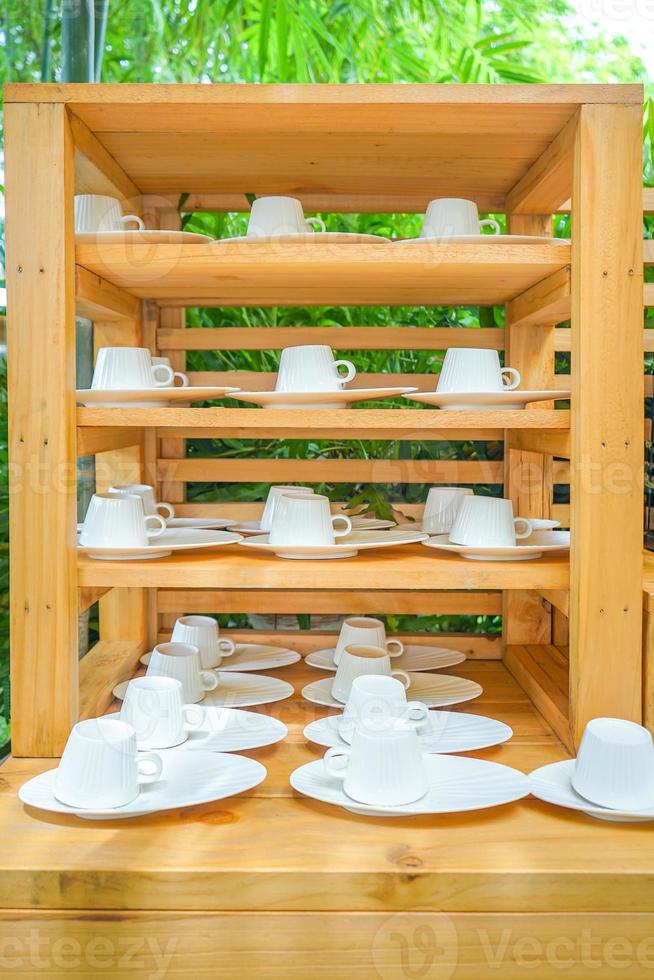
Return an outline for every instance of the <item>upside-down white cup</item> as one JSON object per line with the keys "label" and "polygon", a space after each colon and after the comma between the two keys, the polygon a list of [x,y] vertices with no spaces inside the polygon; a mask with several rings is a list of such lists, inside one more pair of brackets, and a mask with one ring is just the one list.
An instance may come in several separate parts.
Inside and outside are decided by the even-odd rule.
{"label": "upside-down white cup", "polygon": [[408,702],[404,684],[396,678],[383,675],[361,675],[352,682],[350,694],[338,724],[339,735],[347,742],[351,742],[354,731],[358,726],[373,730],[383,730],[399,721],[403,721],[415,727],[419,733],[424,727],[429,715],[429,709],[424,703],[417,701]]}
{"label": "upside-down white cup", "polygon": [[202,728],[204,713],[202,708],[193,704],[183,704],[183,690],[181,682],[171,677],[147,676],[135,678],[129,682],[121,708],[120,718],[134,729],[139,749],[161,749],[176,746],[186,741],[189,732]]}
{"label": "upside-down white cup", "polygon": [[521,379],[520,373],[514,368],[501,366],[497,350],[472,348],[450,348],[446,351],[436,389],[439,393],[498,392],[517,388]]}
{"label": "upside-down white cup", "polygon": [[202,670],[200,664],[200,656],[198,648],[189,644],[184,644],[176,642],[160,643],[153,648],[152,654],[147,669],[147,676],[156,676],[173,677],[181,682],[183,690],[183,699],[185,703],[195,704],[203,700],[205,693],[216,688],[219,682],[218,676],[210,671]]}
{"label": "upside-down white cup", "polygon": [[591,720],[586,727],[580,744],[572,778],[572,784],[575,791],[588,800],[600,806],[620,810],[638,810],[654,808],[654,746],[649,731],[642,726],[624,719],[599,717]]}
{"label": "upside-down white cup", "polygon": [[163,516],[165,521],[169,520],[173,517],[175,512],[173,506],[166,502],[155,502],[154,489],[152,486],[143,484],[125,484],[111,486],[108,492],[121,495],[136,495],[141,497],[145,514],[149,516],[156,514],[161,508],[164,512]]}
{"label": "upside-down white cup", "polygon": [[297,199],[285,196],[267,196],[254,199],[251,208],[247,231],[247,237],[274,237],[286,235],[303,234],[317,230],[325,232],[325,223],[319,217],[305,218],[301,202]]}
{"label": "upside-down white cup", "polygon": [[372,617],[349,617],[343,621],[334,654],[334,662],[337,666],[341,659],[343,651],[346,646],[354,644],[384,648],[391,658],[400,656],[404,649],[403,643],[397,639],[386,639],[385,627],[382,621]]}
{"label": "upside-down white cup", "polygon": [[361,645],[351,645],[344,648],[334,679],[332,687],[332,697],[345,704],[349,699],[353,682],[357,677],[375,674],[398,678],[407,690],[410,683],[410,677],[405,671],[392,669],[390,656],[385,648]]}
{"label": "upside-down white cup", "polygon": [[343,791],[353,800],[370,805],[387,806],[399,806],[418,800],[428,792],[429,784],[426,768],[417,733],[414,727],[402,722],[397,723],[381,730],[358,727],[354,733],[350,747],[335,747],[328,749],[324,757],[324,766],[330,776],[343,780]]}
{"label": "upside-down white cup", "polygon": [[163,364],[153,365],[150,351],[146,348],[116,347],[105,347],[98,350],[92,381],[91,389],[104,389],[113,390],[167,387],[173,381],[174,373],[171,367]]}
{"label": "upside-down white cup", "polygon": [[498,222],[493,219],[484,219],[480,221],[476,203],[470,200],[457,198],[442,198],[433,200],[428,204],[420,236],[422,238],[444,238],[456,236],[479,235],[482,227],[492,227],[495,235],[499,234],[500,228]]}
{"label": "upside-down white cup", "polygon": [[91,233],[108,231],[123,230],[126,224],[130,222],[136,222],[139,231],[144,229],[144,223],[140,217],[131,214],[123,215],[119,200],[110,196],[90,194],[75,195],[74,202],[74,224],[76,233]]}
{"label": "upside-down white cup", "polygon": [[[300,345],[286,348],[281,352],[280,362],[275,391],[281,392],[320,392],[341,390],[342,386],[356,376],[356,369],[352,362],[343,359],[335,360],[332,349],[327,345]],[[340,373],[341,366],[347,370],[345,374]]]}
{"label": "upside-down white cup", "polygon": [[162,771],[162,759],[155,753],[137,755],[137,739],[133,728],[120,719],[94,718],[78,722],[71,731],[56,772],[53,792],[56,798],[67,805],[87,809],[108,809],[124,806],[138,797],[141,784],[157,781]]}
{"label": "upside-down white cup", "polygon": [[201,668],[208,669],[218,667],[224,658],[231,656],[236,649],[236,645],[230,638],[219,638],[219,627],[217,622],[213,617],[197,615],[191,615],[178,618],[172,632],[172,641],[195,646],[199,649]]}
{"label": "upside-down white cup", "polygon": [[78,539],[83,547],[146,547],[151,539],[161,535],[166,528],[166,522],[159,514],[145,514],[142,498],[138,494],[107,492],[92,495]]}
{"label": "upside-down white cup", "polygon": [[533,530],[531,523],[525,518],[518,517],[514,518],[512,502],[505,498],[499,498],[476,495],[463,497],[449,535],[449,540],[454,543],[466,546],[493,547],[515,547],[516,540],[529,537]]}
{"label": "upside-down white cup", "polygon": [[280,496],[287,494],[298,495],[313,495],[314,491],[310,488],[290,485],[277,485],[270,487],[268,495],[260,521],[260,527],[262,531],[270,531],[272,526],[273,516]]}
{"label": "upside-down white cup", "polygon": [[[335,539],[348,534],[352,528],[351,520],[344,514],[331,515],[329,499],[325,495],[311,494],[284,494],[279,497],[274,513],[269,538],[270,543],[276,545],[322,545],[329,546],[335,544]],[[336,529],[337,522],[342,522],[342,528]]]}
{"label": "upside-down white cup", "polygon": [[449,533],[456,518],[463,497],[474,494],[472,489],[455,487],[433,487],[429,490],[422,517],[422,530],[431,534]]}

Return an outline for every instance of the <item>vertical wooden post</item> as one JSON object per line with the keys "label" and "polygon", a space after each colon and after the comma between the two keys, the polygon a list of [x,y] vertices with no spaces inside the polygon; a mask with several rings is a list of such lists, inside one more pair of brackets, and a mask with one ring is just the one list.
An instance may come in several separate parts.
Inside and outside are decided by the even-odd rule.
{"label": "vertical wooden post", "polygon": [[589,718],[605,714],[641,721],[642,467],[643,431],[641,105],[597,105],[581,107],[575,142],[572,211],[572,421],[570,635],[571,732],[577,743]]}
{"label": "vertical wooden post", "polygon": [[75,549],[76,503],[75,355],[73,195],[74,171],[73,143],[64,104],[7,104],[6,109],[7,243],[9,419],[11,568],[10,573],[11,608],[12,752],[18,756],[53,756],[60,753],[77,714],[78,694],[76,554]]}

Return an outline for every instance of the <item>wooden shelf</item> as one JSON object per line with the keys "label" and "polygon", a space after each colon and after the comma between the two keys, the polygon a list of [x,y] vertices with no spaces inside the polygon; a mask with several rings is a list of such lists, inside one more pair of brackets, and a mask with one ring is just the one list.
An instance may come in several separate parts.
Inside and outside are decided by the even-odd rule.
{"label": "wooden shelf", "polygon": [[355,558],[330,561],[286,560],[263,554],[256,554],[236,545],[199,553],[191,553],[148,561],[103,561],[80,556],[78,563],[78,585],[123,587],[136,586],[181,588],[262,589],[359,589],[364,581],[368,589],[400,588],[405,589],[565,589],[569,583],[569,565],[567,555],[556,555],[531,561],[501,562],[474,561],[453,555],[439,556],[421,545],[403,546],[393,549],[362,552]]}
{"label": "wooden shelf", "polygon": [[167,245],[78,245],[75,249],[77,265],[138,297],[173,305],[300,306],[310,304],[358,305],[455,304],[502,305],[570,264],[570,246],[550,243],[517,245],[487,241],[474,244],[437,243],[403,247],[399,245],[343,245],[314,242],[303,244],[254,243]]}

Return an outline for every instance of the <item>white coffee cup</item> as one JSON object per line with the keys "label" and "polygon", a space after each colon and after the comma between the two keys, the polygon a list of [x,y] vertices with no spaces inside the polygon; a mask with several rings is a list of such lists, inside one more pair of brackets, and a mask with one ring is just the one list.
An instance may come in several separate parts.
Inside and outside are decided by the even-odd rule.
{"label": "white coffee cup", "polygon": [[288,485],[277,485],[270,487],[268,495],[260,521],[260,527],[262,531],[270,531],[272,526],[273,516],[280,496],[287,494],[298,495],[313,495],[314,491],[310,488]]}
{"label": "white coffee cup", "polygon": [[[350,533],[352,528],[351,520],[344,514],[331,515],[329,499],[325,495],[311,494],[281,494],[279,498],[273,516],[272,526],[269,535],[269,544],[280,545],[321,545],[330,546],[334,544],[336,539]],[[337,522],[344,524],[342,528],[336,529]]]}
{"label": "white coffee cup", "polygon": [[433,487],[429,490],[422,517],[421,526],[423,531],[432,534],[449,533],[458,512],[463,497],[474,494],[471,488],[446,487]]}
{"label": "white coffee cup", "polygon": [[397,639],[386,639],[385,627],[382,621],[372,617],[349,617],[343,621],[334,654],[334,663],[338,665],[345,647],[352,644],[384,648],[391,658],[400,656],[404,649],[403,643]]}
{"label": "white coffee cup", "polygon": [[445,355],[436,390],[442,393],[490,392],[516,389],[520,383],[520,373],[515,369],[509,367],[501,368],[498,351],[490,349],[466,348],[449,348]]}
{"label": "white coffee cup", "polygon": [[343,780],[343,791],[353,800],[370,805],[387,806],[399,806],[416,801],[428,793],[429,781],[417,733],[414,727],[400,721],[391,726],[380,730],[358,727],[354,733],[351,747],[335,747],[328,749],[324,757],[324,767],[331,777]]}
{"label": "white coffee cup", "polygon": [[588,722],[580,744],[572,778],[572,784],[575,791],[588,800],[600,806],[618,810],[641,810],[654,808],[654,745],[649,731],[641,725],[624,719],[599,717]]}
{"label": "white coffee cup", "polygon": [[403,683],[393,677],[382,675],[361,675],[352,682],[350,694],[341,717],[338,722],[339,735],[347,742],[351,742],[355,728],[360,726],[372,730],[378,730],[387,728],[398,721],[403,721],[415,727],[418,732],[425,727],[429,714],[429,709],[424,703],[417,701],[408,701]]}
{"label": "white coffee cup", "polygon": [[195,704],[203,700],[205,693],[215,689],[219,682],[218,676],[213,672],[201,669],[199,649],[193,645],[176,642],[167,642],[154,646],[147,669],[147,676],[157,676],[172,677],[180,681],[183,691],[183,699],[185,703]]}
{"label": "white coffee cup", "polygon": [[[275,390],[281,392],[293,392],[298,391],[307,392],[337,391],[341,389],[342,385],[352,380],[356,374],[356,367],[349,360],[335,360],[332,349],[327,345],[301,345],[282,349]],[[345,367],[348,372],[344,375],[339,373],[339,367]]]}
{"label": "white coffee cup", "polygon": [[172,641],[195,646],[199,649],[201,668],[208,669],[218,667],[224,658],[231,656],[235,651],[236,645],[230,638],[219,638],[219,627],[217,622],[213,617],[198,615],[189,615],[177,619],[172,632]]}
{"label": "white coffee cup", "polygon": [[164,511],[164,520],[166,521],[174,517],[175,512],[173,506],[166,502],[155,502],[154,489],[152,486],[143,484],[124,484],[111,486],[108,491],[113,494],[126,495],[136,495],[142,498],[144,511],[146,515],[155,515],[159,509]]}
{"label": "white coffee cup", "polygon": [[76,233],[90,233],[123,230],[125,225],[130,222],[135,222],[139,230],[143,230],[145,226],[141,218],[134,214],[123,215],[119,200],[110,196],[90,194],[75,195],[74,202],[74,224]]}
{"label": "white coffee cup", "polygon": [[420,234],[420,238],[446,238],[456,236],[479,235],[482,227],[492,227],[495,235],[500,234],[500,225],[493,219],[485,219],[480,221],[476,203],[470,200],[454,198],[433,199],[429,204],[426,211],[423,226]]}
{"label": "white coffee cup", "polygon": [[72,729],[56,772],[53,791],[56,798],[66,805],[87,809],[108,809],[124,806],[138,797],[141,784],[154,782],[160,777],[162,770],[162,759],[155,753],[137,755],[137,739],[133,728],[120,719],[94,718],[78,722]]}
{"label": "white coffee cup", "polygon": [[283,196],[268,196],[255,199],[252,204],[247,231],[247,237],[274,237],[287,235],[304,234],[317,230],[313,226],[314,224],[320,232],[325,232],[325,224],[319,217],[305,218],[301,202],[295,198]]}
{"label": "white coffee cup", "polygon": [[150,351],[146,348],[118,347],[99,348],[92,380],[92,389],[120,390],[129,389],[147,389],[168,387],[173,380],[174,374],[171,367],[161,364],[153,365]]}
{"label": "white coffee cup", "polygon": [[449,535],[449,540],[453,543],[466,546],[493,547],[513,547],[517,540],[527,538],[533,531],[531,523],[525,518],[514,518],[512,502],[505,498],[501,498],[474,495],[463,497]]}
{"label": "white coffee cup", "polygon": [[[183,372],[175,371],[174,370],[172,379],[165,385],[162,387],[175,387],[175,380],[178,379],[180,383],[177,387],[188,387],[190,383],[188,375]],[[162,365],[173,370],[169,358],[160,356],[152,356],[151,358],[153,366],[155,367]]]}
{"label": "white coffee cup", "polygon": [[83,547],[146,547],[152,538],[160,536],[166,528],[166,522],[159,514],[145,514],[141,497],[135,494],[106,492],[92,495],[78,539]]}
{"label": "white coffee cup", "polygon": [[400,679],[406,690],[410,683],[410,676],[403,670],[391,669],[391,659],[385,648],[365,645],[351,645],[344,648],[335,676],[332,687],[332,696],[337,700],[345,704],[349,699],[354,678],[366,675],[383,675]]}
{"label": "white coffee cup", "polygon": [[164,749],[181,744],[187,740],[189,732],[201,729],[204,718],[204,710],[195,704],[183,704],[183,690],[181,682],[171,677],[147,676],[135,678],[129,682],[121,708],[120,718],[135,730],[138,749]]}

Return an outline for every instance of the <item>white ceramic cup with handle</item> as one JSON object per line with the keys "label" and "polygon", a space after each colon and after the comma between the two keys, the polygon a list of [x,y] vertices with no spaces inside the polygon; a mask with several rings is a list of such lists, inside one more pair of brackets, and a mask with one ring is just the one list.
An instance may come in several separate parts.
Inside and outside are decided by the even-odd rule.
{"label": "white ceramic cup with handle", "polygon": [[461,236],[480,235],[482,227],[491,227],[495,235],[500,234],[500,226],[496,220],[488,218],[480,221],[476,203],[470,200],[457,198],[443,198],[433,200],[428,204],[420,236],[422,238],[444,238]]}
{"label": "white ceramic cup with handle", "polygon": [[231,656],[235,652],[236,646],[230,638],[220,638],[218,622],[212,617],[200,615],[189,615],[177,619],[172,632],[172,641],[195,646],[199,649],[201,668],[208,669],[218,667],[224,658]]}
{"label": "white ceramic cup with handle", "polygon": [[274,513],[280,496],[287,494],[296,495],[314,495],[314,491],[310,488],[290,485],[276,485],[270,487],[260,522],[261,531],[269,532],[272,526]]}
{"label": "white ceramic cup with handle", "polygon": [[247,237],[275,237],[288,235],[305,234],[317,231],[325,232],[325,223],[319,217],[305,218],[301,202],[297,199],[285,196],[267,196],[254,199],[251,208],[247,231]]}
{"label": "white ceramic cup with handle", "polygon": [[466,546],[491,547],[515,547],[516,541],[529,537],[534,530],[528,519],[513,516],[513,506],[510,499],[473,495],[463,497],[449,535],[449,540],[453,543]]}
{"label": "white ceramic cup with handle", "polygon": [[138,797],[141,784],[157,781],[162,773],[162,760],[156,753],[138,754],[135,730],[121,719],[95,718],[78,722],[71,731],[56,772],[53,791],[56,798],[66,805],[82,809],[110,809],[124,806]]}
{"label": "white ceramic cup with handle", "polygon": [[[279,392],[314,392],[337,391],[346,383],[352,380],[356,374],[356,369],[353,363],[347,360],[335,360],[332,349],[327,345],[301,345],[282,349],[275,390]],[[346,374],[340,374],[340,368],[346,368]]]}
{"label": "white ceramic cup with handle", "polygon": [[152,539],[161,535],[166,530],[166,521],[158,514],[145,514],[142,499],[138,494],[107,492],[94,494],[89,503],[85,518],[80,531],[79,542],[83,547],[146,547]]}
{"label": "white ceramic cup with handle", "polygon": [[[190,383],[188,375],[183,372],[177,371],[173,371],[173,376],[167,384],[162,387],[188,387]],[[169,358],[160,356],[152,356],[151,359],[154,367],[161,366],[167,367],[171,370],[173,370]],[[179,381],[179,385],[176,385],[176,381]]]}
{"label": "white ceramic cup with handle", "polygon": [[155,676],[173,677],[181,682],[184,703],[195,704],[203,700],[206,692],[213,690],[218,686],[219,680],[215,673],[201,669],[199,649],[193,645],[176,642],[160,643],[153,648],[146,676]]}
{"label": "white ceramic cup with handle", "polygon": [[327,772],[333,778],[343,780],[343,789],[347,796],[358,802],[375,806],[399,806],[416,801],[428,793],[429,781],[417,733],[414,727],[401,721],[382,729],[358,727],[353,734],[351,747],[330,747],[324,757],[324,765]]}
{"label": "white ceramic cup with handle", "polygon": [[161,388],[169,386],[173,379],[174,373],[171,367],[163,364],[153,365],[150,351],[146,348],[122,347],[105,347],[98,350],[92,381],[92,389],[117,390],[146,389]]}
{"label": "white ceramic cup with handle", "polygon": [[582,737],[574,767],[572,785],[576,792],[594,804],[616,810],[641,810],[654,808],[654,746],[650,732],[639,724],[624,719],[599,717],[588,722]]}
{"label": "white ceramic cup with handle", "polygon": [[166,502],[156,502],[154,494],[154,489],[151,485],[139,484],[118,484],[110,487],[108,492],[123,495],[136,495],[141,497],[145,514],[149,516],[156,514],[160,510],[164,511],[162,515],[165,521],[169,520],[173,517],[175,512],[173,506]]}
{"label": "white ceramic cup with handle", "polygon": [[349,700],[354,679],[364,675],[383,675],[399,679],[406,690],[410,683],[410,676],[404,671],[391,668],[391,659],[385,648],[363,645],[350,645],[344,649],[334,678],[331,695],[338,701],[344,704]]}
{"label": "white ceramic cup with handle", "polygon": [[421,526],[423,531],[432,534],[449,533],[457,514],[463,497],[474,494],[472,489],[455,487],[433,487],[429,490],[422,517]]}
{"label": "white ceramic cup with handle", "polygon": [[93,233],[125,230],[125,225],[131,222],[137,224],[137,230],[143,230],[145,226],[143,221],[139,216],[132,214],[123,215],[119,200],[110,196],[91,194],[75,195],[74,202],[74,224],[76,233]]}
{"label": "white ceramic cup with handle", "polygon": [[385,649],[391,658],[398,657],[403,653],[404,645],[400,640],[391,638],[387,640],[385,626],[381,620],[371,617],[349,617],[343,621],[334,653],[334,664],[339,665],[345,647],[352,644],[356,645],[373,646]]}
{"label": "white ceramic cup with handle", "polygon": [[[351,520],[344,514],[331,515],[329,499],[325,495],[311,494],[284,494],[279,496],[268,538],[272,545],[321,545],[329,546],[334,544],[336,539],[350,533],[352,528]],[[342,526],[336,527],[339,522]]]}
{"label": "white ceramic cup with handle", "polygon": [[449,348],[445,355],[436,390],[441,393],[498,392],[517,388],[521,379],[520,373],[514,368],[501,366],[497,350],[470,348]]}
{"label": "white ceramic cup with handle", "polygon": [[186,741],[190,731],[195,731],[201,728],[204,720],[204,710],[196,704],[183,704],[183,690],[181,682],[171,677],[147,676],[135,678],[129,682],[121,708],[120,719],[130,725],[135,730],[138,749],[162,749],[179,745]]}
{"label": "white ceramic cup with handle", "polygon": [[399,721],[403,721],[415,727],[418,733],[424,728],[429,716],[429,709],[424,703],[417,701],[408,702],[404,684],[395,677],[382,675],[361,675],[352,682],[350,694],[341,717],[338,722],[339,735],[347,742],[351,742],[354,731],[359,726],[373,730],[383,730]]}

